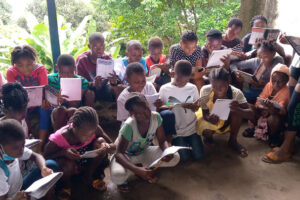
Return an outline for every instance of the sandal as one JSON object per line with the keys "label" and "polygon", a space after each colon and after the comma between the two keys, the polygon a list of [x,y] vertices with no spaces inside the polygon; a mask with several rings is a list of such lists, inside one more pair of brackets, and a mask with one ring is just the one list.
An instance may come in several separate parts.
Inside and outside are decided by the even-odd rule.
{"label": "sandal", "polygon": [[240,153],[240,157],[244,158],[248,156],[248,151],[245,147],[238,143],[234,144],[230,144],[229,142],[229,147],[233,149],[235,151],[239,153]]}
{"label": "sandal", "polygon": [[93,188],[101,192],[103,192],[107,190],[107,186],[105,182],[101,179],[97,179],[93,181],[92,186]]}
{"label": "sandal", "polygon": [[247,130],[246,128],[242,134],[244,137],[248,137],[249,138],[253,137],[255,132],[255,128],[247,128]]}
{"label": "sandal", "polygon": [[66,188],[62,189],[59,193],[57,197],[59,200],[70,200],[71,198],[71,188]]}
{"label": "sandal", "polygon": [[126,181],[127,182],[122,183],[124,184],[118,185],[118,188],[119,192],[123,193],[127,193],[130,192],[130,187],[128,182]]}
{"label": "sandal", "polygon": [[274,152],[271,152],[267,154],[262,158],[262,162],[263,161],[267,163],[274,164],[280,164],[280,163],[288,161],[291,157],[291,155],[289,155],[283,158],[279,158]]}

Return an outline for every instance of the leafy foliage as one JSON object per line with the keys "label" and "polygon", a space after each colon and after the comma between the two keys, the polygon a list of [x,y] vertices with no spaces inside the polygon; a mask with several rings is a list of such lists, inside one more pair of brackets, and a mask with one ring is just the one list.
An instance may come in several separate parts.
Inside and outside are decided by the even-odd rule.
{"label": "leafy foliage", "polygon": [[8,4],[6,0],[0,0],[0,16],[1,16],[0,20],[0,24],[2,24],[7,25],[10,21],[11,16],[12,12],[12,9],[10,4]]}

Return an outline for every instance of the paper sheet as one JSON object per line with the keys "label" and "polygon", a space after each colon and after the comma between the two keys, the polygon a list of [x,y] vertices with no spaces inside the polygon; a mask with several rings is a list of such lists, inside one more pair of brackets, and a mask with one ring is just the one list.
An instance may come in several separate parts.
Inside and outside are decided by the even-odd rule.
{"label": "paper sheet", "polygon": [[95,149],[97,150],[87,151],[83,154],[82,153],[81,158],[94,158],[98,156],[98,151],[100,151],[100,149]]}
{"label": "paper sheet", "polygon": [[221,66],[225,64],[220,60],[224,57],[228,55],[232,52],[232,49],[225,49],[223,50],[217,50],[213,51],[210,57],[209,58],[207,65],[207,67],[216,66]]}
{"label": "paper sheet", "polygon": [[55,184],[62,176],[64,174],[61,172],[57,172],[40,179],[36,181],[30,186],[25,190],[25,193],[29,193],[30,196],[35,198],[38,199],[39,199],[45,196],[47,193]]}
{"label": "paper sheet", "polygon": [[151,76],[156,75],[154,76],[159,77],[161,73],[162,70],[161,70],[160,66],[156,64],[157,65],[152,65],[150,68],[149,76]]}
{"label": "paper sheet", "polygon": [[[273,104],[274,107],[280,110],[282,110],[283,109],[281,105],[277,102],[272,100],[269,101]],[[261,101],[259,102],[264,102],[266,99],[259,97],[257,97],[257,100]]]}
{"label": "paper sheet", "polygon": [[156,75],[151,75],[153,76],[146,77],[146,81],[149,82],[154,83],[156,79]]}
{"label": "paper sheet", "polygon": [[151,110],[154,111],[156,110],[156,106],[155,108],[154,103],[158,98],[159,100],[159,94],[157,93],[158,94],[149,95],[145,95],[145,97],[147,100],[149,104]]}
{"label": "paper sheet", "polygon": [[101,76],[103,78],[107,78],[111,76],[112,75],[109,75],[114,73],[114,60],[107,60],[98,58],[97,61],[97,67],[96,72],[97,76]]}
{"label": "paper sheet", "polygon": [[174,154],[180,150],[183,149],[193,150],[191,149],[193,148],[189,147],[176,146],[173,146],[169,147],[165,149],[160,157],[149,165],[149,168],[152,168],[159,164],[159,163],[161,160],[163,158],[168,155]]}
{"label": "paper sheet", "polygon": [[41,140],[39,139],[25,139],[25,147],[30,148],[31,148],[35,146],[41,142]]}
{"label": "paper sheet", "polygon": [[81,101],[82,93],[81,88],[82,90],[81,82],[81,78],[62,78],[60,79],[61,91],[61,95],[65,95],[68,96],[67,100],[70,101]]}
{"label": "paper sheet", "polygon": [[211,114],[214,114],[218,116],[219,118],[219,119],[223,120],[227,120],[229,116],[230,110],[230,103],[233,101],[230,99],[217,99],[212,110]]}
{"label": "paper sheet", "polygon": [[45,89],[45,99],[53,106],[58,106],[59,104],[58,100],[59,94],[59,92],[52,87],[48,85],[46,85],[44,91]]}
{"label": "paper sheet", "polygon": [[24,87],[26,90],[28,94],[29,101],[27,106],[28,108],[33,107],[41,106],[42,105],[43,97],[43,87],[45,86],[35,86],[33,87]]}

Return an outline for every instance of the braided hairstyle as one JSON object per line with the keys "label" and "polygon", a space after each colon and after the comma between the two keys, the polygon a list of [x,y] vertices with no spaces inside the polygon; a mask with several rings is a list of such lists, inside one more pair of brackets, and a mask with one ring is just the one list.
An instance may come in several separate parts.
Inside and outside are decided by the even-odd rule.
{"label": "braided hairstyle", "polygon": [[95,109],[91,108],[93,107],[83,106],[85,107],[81,107],[75,111],[75,112],[70,120],[70,122],[72,122],[74,127],[79,128],[84,126],[85,125],[97,126],[99,124],[98,115]]}
{"label": "braided hairstyle", "polygon": [[3,108],[4,112],[22,112],[27,106],[29,100],[28,99],[28,95],[26,90],[22,87],[20,83],[14,82],[12,83],[6,83],[2,88],[2,96]]}
{"label": "braided hairstyle", "polygon": [[12,50],[11,55],[11,64],[14,65],[20,58],[24,58],[24,57],[32,59],[34,61],[36,60],[37,56],[36,52],[34,48],[28,45],[25,45],[21,46],[17,46]]}

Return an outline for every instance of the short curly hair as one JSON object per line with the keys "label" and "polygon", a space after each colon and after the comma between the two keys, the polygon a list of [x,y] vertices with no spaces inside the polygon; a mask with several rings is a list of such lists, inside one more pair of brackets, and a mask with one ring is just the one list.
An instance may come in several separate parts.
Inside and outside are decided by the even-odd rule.
{"label": "short curly hair", "polygon": [[186,30],[182,33],[181,37],[181,41],[183,42],[187,42],[190,41],[190,42],[194,41],[198,41],[198,38],[196,32],[193,30]]}
{"label": "short curly hair", "polygon": [[266,19],[267,18],[262,15],[257,15],[253,17],[250,22],[250,26],[253,27],[254,26],[254,22],[257,20],[261,20],[262,21],[266,24],[268,24],[268,20]]}
{"label": "short curly hair", "polygon": [[155,49],[160,48],[162,49],[163,47],[163,43],[160,37],[151,37],[148,42],[148,50],[152,50]]}

